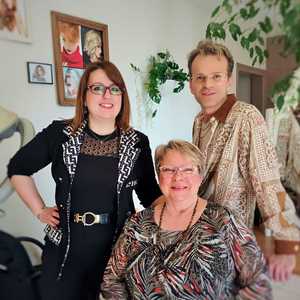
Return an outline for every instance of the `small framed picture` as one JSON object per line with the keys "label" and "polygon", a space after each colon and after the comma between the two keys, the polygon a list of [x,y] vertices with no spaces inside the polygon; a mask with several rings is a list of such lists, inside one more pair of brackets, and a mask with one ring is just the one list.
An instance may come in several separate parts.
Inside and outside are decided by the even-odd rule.
{"label": "small framed picture", "polygon": [[44,84],[53,84],[53,82],[52,65],[50,64],[35,62],[27,62],[28,81],[29,83]]}
{"label": "small framed picture", "polygon": [[30,4],[31,0],[0,0],[0,39],[4,39],[18,42],[31,43],[31,32],[30,9],[31,5]]}

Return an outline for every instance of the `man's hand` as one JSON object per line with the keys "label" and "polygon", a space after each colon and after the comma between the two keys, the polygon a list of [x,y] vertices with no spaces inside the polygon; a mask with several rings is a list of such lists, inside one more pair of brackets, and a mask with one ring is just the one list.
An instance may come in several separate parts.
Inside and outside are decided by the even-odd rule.
{"label": "man's hand", "polygon": [[287,281],[291,276],[294,269],[296,265],[296,256],[294,255],[290,255],[280,254],[276,255],[274,254],[267,258],[267,260],[269,269],[269,273],[272,279],[276,281]]}

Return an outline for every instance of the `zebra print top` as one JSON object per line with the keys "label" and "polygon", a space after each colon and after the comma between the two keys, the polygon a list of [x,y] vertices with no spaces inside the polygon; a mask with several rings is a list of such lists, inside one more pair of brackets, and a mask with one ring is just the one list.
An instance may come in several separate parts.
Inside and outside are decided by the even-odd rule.
{"label": "zebra print top", "polygon": [[115,247],[105,272],[102,290],[105,299],[154,299],[203,299],[207,300],[236,299],[272,299],[271,287],[264,258],[256,243],[255,238],[249,229],[244,225],[238,222],[228,210],[216,204],[208,204],[202,215],[183,237],[180,231],[174,232],[163,230],[158,245],[156,241],[157,225],[154,221],[154,209],[150,207],[134,215],[127,223]]}

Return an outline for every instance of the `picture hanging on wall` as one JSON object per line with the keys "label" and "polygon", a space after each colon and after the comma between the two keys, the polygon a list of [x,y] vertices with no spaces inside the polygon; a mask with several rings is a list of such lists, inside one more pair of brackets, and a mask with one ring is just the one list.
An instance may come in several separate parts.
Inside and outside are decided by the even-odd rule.
{"label": "picture hanging on wall", "polygon": [[51,12],[52,22],[52,31],[54,51],[55,68],[57,87],[58,101],[60,105],[75,105],[76,98],[80,79],[86,68],[90,63],[103,61],[104,60],[109,60],[108,35],[108,26],[105,24],[95,22],[53,11]]}
{"label": "picture hanging on wall", "polygon": [[20,42],[31,43],[30,29],[29,4],[30,0],[0,0],[0,39],[5,39]]}
{"label": "picture hanging on wall", "polygon": [[27,62],[28,81],[29,83],[46,84],[53,84],[53,82],[52,65],[50,64],[35,62]]}

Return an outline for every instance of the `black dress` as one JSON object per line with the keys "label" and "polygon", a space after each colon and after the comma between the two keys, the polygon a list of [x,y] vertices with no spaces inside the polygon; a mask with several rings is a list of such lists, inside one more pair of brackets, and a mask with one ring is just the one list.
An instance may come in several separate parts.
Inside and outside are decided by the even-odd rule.
{"label": "black dress", "polygon": [[87,128],[85,134],[71,191],[72,195],[72,199],[71,220],[76,212],[81,215],[86,212],[92,212],[95,214],[109,214],[109,220],[108,224],[95,224],[91,226],[85,226],[81,223],[71,222],[71,240],[70,253],[65,265],[64,275],[62,279],[57,282],[57,266],[59,254],[59,249],[51,243],[47,243],[47,247],[44,251],[43,258],[44,269],[43,284],[52,288],[46,288],[46,295],[43,295],[43,299],[80,300],[93,300],[98,299],[100,286],[104,270],[110,255],[115,228],[116,214],[116,202],[117,194],[116,190],[118,171],[118,162],[119,134],[117,130],[109,136],[100,136],[93,132]]}

